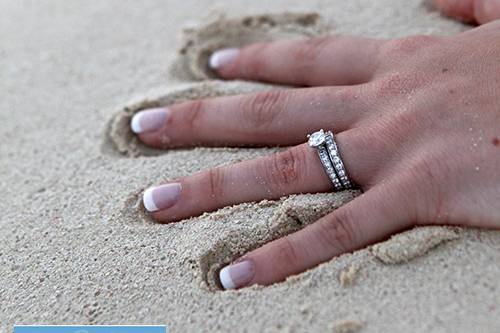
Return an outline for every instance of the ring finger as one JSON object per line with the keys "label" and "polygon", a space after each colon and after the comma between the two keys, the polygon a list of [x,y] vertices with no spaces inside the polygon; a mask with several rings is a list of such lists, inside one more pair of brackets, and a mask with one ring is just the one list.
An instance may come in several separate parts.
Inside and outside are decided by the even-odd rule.
{"label": "ring finger", "polygon": [[[283,196],[296,193],[311,193],[331,191],[332,184],[326,174],[315,149],[310,148],[305,143],[282,152],[257,159],[220,167],[198,173],[145,191],[143,199],[145,209],[152,213],[154,219],[163,222],[170,222],[212,211],[225,206],[266,199],[277,199]],[[356,160],[356,154],[351,153],[356,150],[349,137],[354,135],[348,132],[341,133],[336,137],[339,147],[342,151],[344,163],[353,181],[361,185],[365,180],[361,176],[365,167],[362,161]]]}

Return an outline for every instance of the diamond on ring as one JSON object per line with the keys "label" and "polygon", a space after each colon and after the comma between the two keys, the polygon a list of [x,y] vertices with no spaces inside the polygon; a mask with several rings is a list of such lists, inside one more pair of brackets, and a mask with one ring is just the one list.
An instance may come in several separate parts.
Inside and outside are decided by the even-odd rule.
{"label": "diamond on ring", "polygon": [[316,148],[324,144],[326,140],[326,135],[323,129],[320,130],[310,135],[308,135],[308,143],[310,147],[315,148]]}
{"label": "diamond on ring", "polygon": [[319,157],[322,164],[336,191],[338,191],[352,188],[353,184],[349,178],[343,162],[340,156],[336,142],[335,142],[333,133],[329,131],[327,133],[322,129],[312,134],[308,135],[308,143],[311,148],[315,148],[318,152]]}

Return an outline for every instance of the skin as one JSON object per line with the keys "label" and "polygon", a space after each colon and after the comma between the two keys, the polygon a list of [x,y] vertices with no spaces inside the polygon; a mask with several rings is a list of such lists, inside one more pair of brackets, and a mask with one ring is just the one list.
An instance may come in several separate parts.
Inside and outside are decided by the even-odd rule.
{"label": "skin", "polygon": [[[500,20],[500,1],[440,0],[436,4],[444,13],[464,20],[488,23],[452,37],[415,36],[392,40],[382,40],[338,36],[300,41],[280,41],[244,47],[234,61],[219,68],[218,73],[224,79],[243,79],[294,85],[298,88],[245,95],[207,99],[169,106],[172,113],[165,125],[157,131],[141,134],[140,139],[148,145],[155,147],[206,145],[295,146],[278,154],[205,171],[174,181],[183,184],[180,201],[172,207],[151,214],[159,222],[173,222],[229,205],[265,199],[277,199],[288,194],[326,192],[332,188],[315,151],[304,144],[306,135],[322,128],[334,131],[349,176],[363,191],[362,195],[304,229],[258,248],[242,257],[255,263],[255,275],[248,284],[268,285],[317,265],[343,253],[356,250],[413,226],[440,224],[500,229]],[[170,139],[169,145],[165,146],[165,135]]]}
{"label": "skin", "polygon": [[438,8],[444,13],[450,16],[463,21],[483,24],[500,18],[500,0],[436,0],[435,3]]}

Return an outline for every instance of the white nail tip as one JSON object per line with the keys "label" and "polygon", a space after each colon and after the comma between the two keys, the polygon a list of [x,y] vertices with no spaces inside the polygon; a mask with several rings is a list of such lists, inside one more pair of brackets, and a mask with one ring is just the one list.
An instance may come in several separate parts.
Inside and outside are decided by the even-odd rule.
{"label": "white nail tip", "polygon": [[209,63],[209,67],[213,69],[217,69],[220,65],[219,64],[219,60],[220,56],[218,52],[216,52],[210,56]]}
{"label": "white nail tip", "polygon": [[231,49],[223,49],[215,52],[210,56],[209,61],[209,67],[213,69],[217,69],[226,64],[229,63],[234,60],[234,59],[237,55],[239,51],[240,50],[233,48],[229,48]]}
{"label": "white nail tip", "polygon": [[140,124],[141,112],[139,112],[132,117],[131,124],[131,128],[134,133],[138,134],[142,132],[142,129]]}
{"label": "white nail tip", "polygon": [[224,289],[228,290],[229,289],[235,289],[236,286],[235,285],[229,273],[229,267],[224,267],[220,272],[219,274],[219,278],[222,285]]}
{"label": "white nail tip", "polygon": [[150,212],[154,212],[159,210],[155,203],[153,199],[153,194],[154,188],[150,188],[146,190],[143,195],[143,203],[145,208]]}

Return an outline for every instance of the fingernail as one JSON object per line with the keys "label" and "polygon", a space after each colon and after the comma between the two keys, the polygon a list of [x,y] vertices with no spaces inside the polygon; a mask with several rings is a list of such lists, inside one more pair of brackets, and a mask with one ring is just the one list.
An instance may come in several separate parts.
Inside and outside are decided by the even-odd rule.
{"label": "fingernail", "polygon": [[225,267],[220,271],[219,276],[220,282],[224,289],[234,289],[243,287],[247,285],[253,278],[255,274],[255,266],[253,262],[254,261],[246,260],[241,262],[230,265]]}
{"label": "fingernail", "polygon": [[154,108],[144,110],[137,113],[132,117],[131,124],[131,128],[134,133],[138,134],[157,130],[162,127],[170,111],[166,108]]}
{"label": "fingernail", "polygon": [[173,183],[150,188],[145,191],[143,197],[143,203],[146,210],[150,212],[154,212],[172,207],[179,200],[182,187],[180,183]]}
{"label": "fingernail", "polygon": [[210,68],[215,69],[219,69],[219,68],[232,62],[237,56],[239,52],[239,49],[235,48],[226,48],[228,49],[223,49],[216,51],[210,56],[209,63]]}

